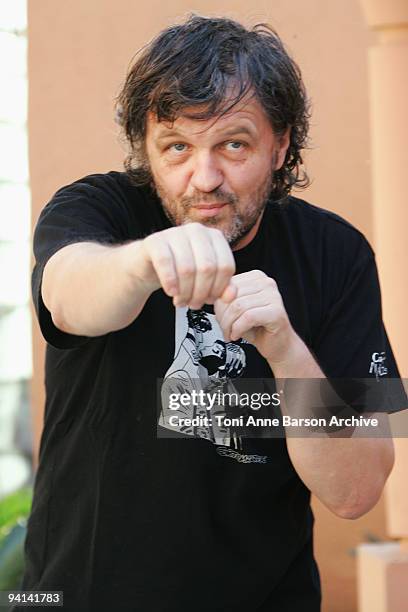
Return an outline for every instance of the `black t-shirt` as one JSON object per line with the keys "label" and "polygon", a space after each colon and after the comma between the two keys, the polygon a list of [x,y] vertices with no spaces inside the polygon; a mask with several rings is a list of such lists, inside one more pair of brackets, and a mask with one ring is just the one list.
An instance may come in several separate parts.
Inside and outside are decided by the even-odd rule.
{"label": "black t-shirt", "polygon": [[[310,494],[292,466],[284,438],[247,440],[234,449],[228,442],[194,437],[157,437],[157,380],[177,374],[184,383],[197,365],[194,345],[201,334],[213,334],[207,347],[217,343],[217,359],[206,351],[199,367],[209,375],[261,377],[272,375],[266,362],[251,344],[228,347],[220,340],[211,308],[198,314],[175,308],[161,289],[152,294],[138,318],[125,328],[93,339],[58,331],[40,295],[43,269],[51,255],[67,244],[84,241],[118,244],[137,239],[170,226],[158,200],[149,189],[133,187],[124,173],[113,172],[88,176],[59,190],[41,213],[34,236],[35,267],[32,278],[33,297],[41,330],[46,340],[46,405],[38,472],[25,547],[26,565],[22,589],[64,590],[64,610],[111,610],[153,612],[264,612],[268,610],[314,612],[320,610],[320,583],[313,555],[313,517],[310,507]],[[380,292],[373,251],[362,234],[339,216],[290,196],[287,205],[268,204],[257,235],[249,245],[234,253],[238,273],[258,269],[275,278],[293,327],[314,354],[327,377],[399,377],[398,372],[382,321]],[[402,407],[386,399],[382,409],[392,412]],[[374,368],[373,354],[381,355],[381,372]],[[229,354],[229,370],[224,367]]]}

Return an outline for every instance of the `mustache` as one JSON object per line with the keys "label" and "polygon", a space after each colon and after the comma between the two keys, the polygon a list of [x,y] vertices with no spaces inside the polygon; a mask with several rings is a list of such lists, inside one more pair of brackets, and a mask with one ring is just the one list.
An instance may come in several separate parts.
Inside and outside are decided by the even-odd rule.
{"label": "mustache", "polygon": [[185,196],[180,199],[180,203],[184,208],[188,208],[194,206],[198,204],[212,204],[221,203],[234,204],[238,202],[239,198],[235,194],[221,190],[222,189],[217,189],[212,192],[208,193],[197,193],[190,196]]}

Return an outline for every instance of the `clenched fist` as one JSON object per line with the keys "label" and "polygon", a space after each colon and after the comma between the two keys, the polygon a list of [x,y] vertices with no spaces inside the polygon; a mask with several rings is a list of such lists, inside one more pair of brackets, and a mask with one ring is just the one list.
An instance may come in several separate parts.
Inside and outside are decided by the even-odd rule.
{"label": "clenched fist", "polygon": [[184,225],[170,228],[150,235],[143,240],[142,253],[145,259],[143,270],[143,280],[152,291],[161,287],[168,296],[172,297],[174,306],[188,306],[193,309],[199,309],[206,303],[212,304],[219,298],[227,300],[234,299],[236,288],[230,284],[231,279],[235,272],[235,263],[229,244],[220,230],[213,228],[209,228],[199,223],[189,223]]}

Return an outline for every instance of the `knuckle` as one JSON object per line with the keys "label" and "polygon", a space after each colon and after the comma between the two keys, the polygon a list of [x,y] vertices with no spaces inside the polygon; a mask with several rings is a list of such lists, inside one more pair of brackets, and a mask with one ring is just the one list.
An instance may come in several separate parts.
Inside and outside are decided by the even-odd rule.
{"label": "knuckle", "polygon": [[235,264],[232,262],[224,262],[226,263],[221,263],[218,267],[219,272],[223,275],[227,276],[231,276],[234,274],[235,270]]}
{"label": "knuckle", "polygon": [[180,265],[179,264],[178,271],[179,275],[185,277],[192,277],[195,272],[195,267],[189,264],[185,263]]}
{"label": "knuckle", "polygon": [[215,272],[216,271],[216,267],[214,263],[209,261],[205,262],[203,262],[198,268],[198,273],[206,277],[212,276]]}
{"label": "knuckle", "polygon": [[158,237],[156,233],[154,233],[149,235],[144,238],[144,243],[148,248],[152,247],[156,244],[157,244]]}
{"label": "knuckle", "polygon": [[169,242],[170,244],[174,244],[177,240],[178,241],[185,231],[185,226],[175,226],[162,231],[158,237],[161,240],[165,240]]}
{"label": "knuckle", "polygon": [[245,324],[243,325],[242,321],[240,321],[234,323],[231,328],[231,334],[233,334],[235,336],[241,336],[242,332],[242,331],[245,327]]}
{"label": "knuckle", "polygon": [[191,233],[189,232],[195,233],[203,231],[204,227],[201,223],[197,222],[191,222],[179,227],[185,229],[183,230],[189,233]]}
{"label": "knuckle", "polygon": [[241,318],[245,324],[249,325],[253,324],[254,320],[254,318],[250,311],[246,310],[248,311],[244,311]]}
{"label": "knuckle", "polygon": [[160,267],[165,267],[169,264],[170,258],[165,254],[161,253],[156,255],[155,260],[156,265]]}
{"label": "knuckle", "polygon": [[233,311],[235,315],[238,315],[245,314],[245,311],[244,306],[242,300],[238,299],[237,299],[233,302],[232,307]]}
{"label": "knuckle", "polygon": [[187,225],[176,225],[163,230],[163,233],[172,234],[177,234],[182,232],[186,230]]}
{"label": "knuckle", "polygon": [[167,275],[163,275],[162,280],[162,285],[167,288],[170,289],[176,286],[175,278],[173,276]]}
{"label": "knuckle", "polygon": [[168,228],[156,233],[157,238],[162,240],[163,239],[169,238],[173,236],[175,234],[179,233],[179,226],[175,226],[177,227],[172,227]]}

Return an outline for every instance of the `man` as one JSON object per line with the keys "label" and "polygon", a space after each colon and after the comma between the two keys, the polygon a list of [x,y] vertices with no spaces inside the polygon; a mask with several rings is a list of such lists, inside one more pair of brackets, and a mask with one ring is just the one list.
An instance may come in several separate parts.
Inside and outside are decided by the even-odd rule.
{"label": "man", "polygon": [[[308,103],[298,67],[288,55],[277,35],[264,25],[250,30],[231,20],[193,16],[184,23],[165,30],[143,50],[130,71],[118,100],[118,116],[129,144],[126,173],[93,174],[59,190],[40,215],[34,239],[33,295],[40,326],[47,343],[45,420],[33,506],[28,526],[24,589],[63,591],[65,610],[139,610],[145,612],[219,612],[316,611],[320,609],[320,580],[313,556],[313,516],[309,506],[311,491],[339,517],[352,519],[366,513],[377,501],[394,462],[391,438],[293,437],[208,435],[193,436],[156,425],[167,412],[160,393],[168,384],[194,389],[198,381],[233,380],[234,388],[242,378],[283,382],[288,379],[376,378],[369,370],[373,353],[386,357],[379,381],[399,374],[382,322],[380,294],[373,252],[361,233],[340,217],[289,195],[292,187],[308,183],[300,171],[308,124]],[[305,415],[313,402],[307,394],[282,402],[281,411],[289,415]],[[381,405],[358,405],[361,412],[374,412],[385,432],[387,413],[402,407],[386,398]]]}

